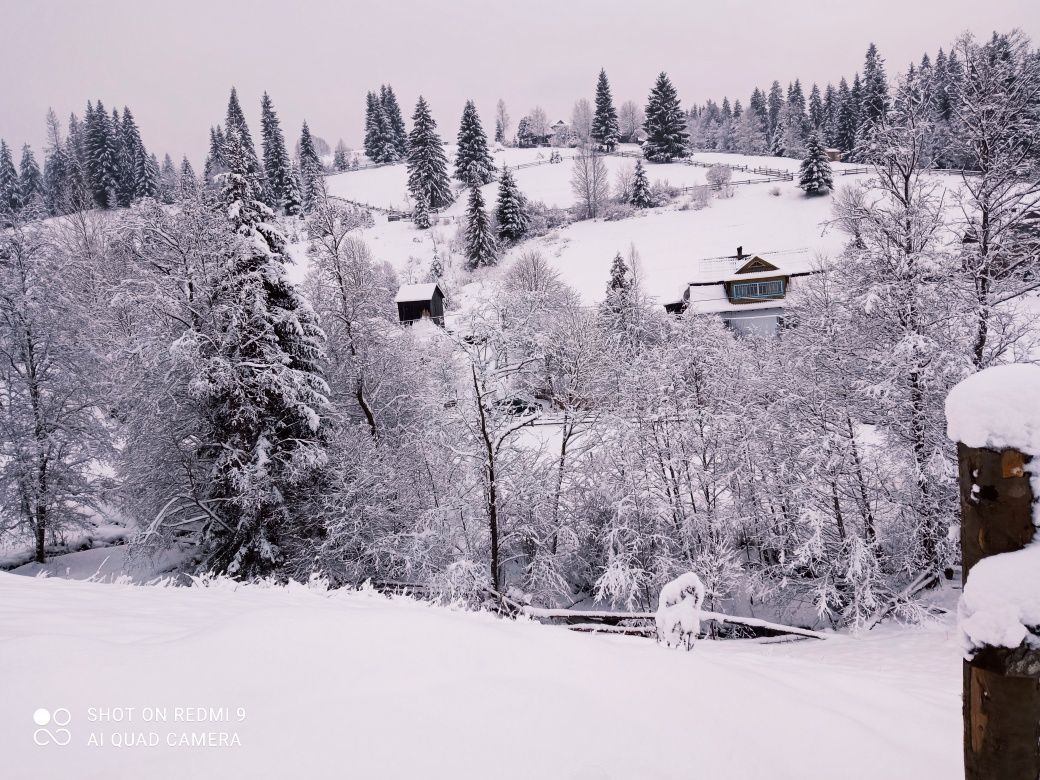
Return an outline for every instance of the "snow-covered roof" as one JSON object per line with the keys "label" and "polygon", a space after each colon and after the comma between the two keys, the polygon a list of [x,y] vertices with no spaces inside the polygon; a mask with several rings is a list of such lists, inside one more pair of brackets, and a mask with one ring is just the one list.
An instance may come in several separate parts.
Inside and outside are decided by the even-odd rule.
{"label": "snow-covered roof", "polygon": [[420,284],[407,284],[401,286],[395,298],[395,302],[399,303],[406,302],[413,302],[428,301],[432,299],[438,287],[436,283],[424,283]]}
{"label": "snow-covered roof", "polygon": [[[819,269],[815,259],[807,250],[782,254],[744,255],[740,258],[733,256],[698,260],[689,281],[689,285],[703,285],[720,284],[727,281],[748,281],[779,276],[810,273]],[[776,268],[776,270],[738,274],[737,271],[756,257],[760,258]]]}

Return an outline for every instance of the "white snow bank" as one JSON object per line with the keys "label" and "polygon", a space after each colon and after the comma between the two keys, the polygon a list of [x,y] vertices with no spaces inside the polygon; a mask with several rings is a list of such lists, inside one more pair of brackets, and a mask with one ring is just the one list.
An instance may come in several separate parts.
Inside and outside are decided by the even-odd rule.
{"label": "white snow bank", "polygon": [[1036,638],[1026,627],[1040,626],[1040,545],[1034,543],[1019,551],[1003,553],[982,559],[971,568],[958,608],[959,626],[963,636],[965,654],[970,655],[981,646],[1016,647],[1026,640],[1030,646],[1040,646]]}
{"label": "white snow bank", "polygon": [[[582,777],[653,780],[757,777],[768,765],[770,778],[831,778],[839,766],[843,778],[953,777],[960,772],[960,651],[945,627],[877,631],[862,639],[772,646],[701,641],[697,653],[671,653],[646,640],[581,634],[535,623],[513,622],[360,593],[253,587],[161,588],[37,579],[0,574],[0,733],[4,733],[3,776],[15,778],[219,778],[471,778],[571,780]],[[33,745],[34,710],[68,708],[72,741],[65,747]],[[170,747],[168,734],[237,733],[239,747]],[[174,722],[174,707],[229,708],[228,721]],[[113,747],[112,734],[158,734],[156,746]],[[89,720],[90,708],[136,707],[122,722]],[[143,707],[168,708],[169,722],[144,721]],[[91,733],[109,738],[103,746],[88,746]]]}
{"label": "white snow bank", "polygon": [[690,649],[700,630],[700,607],[703,602],[705,591],[703,583],[695,573],[690,572],[681,575],[667,584],[661,589],[658,609],[655,615],[655,621],[659,641],[669,646]]}
{"label": "white snow bank", "polygon": [[951,390],[946,401],[947,435],[952,440],[962,442],[970,447],[999,449],[1013,448],[1029,454],[1040,455],[1040,365],[1018,363],[989,368],[966,378]]}

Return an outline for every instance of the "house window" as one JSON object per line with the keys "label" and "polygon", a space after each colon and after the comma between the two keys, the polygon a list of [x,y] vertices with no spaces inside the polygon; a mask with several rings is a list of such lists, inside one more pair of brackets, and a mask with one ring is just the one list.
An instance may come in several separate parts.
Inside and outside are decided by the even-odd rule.
{"label": "house window", "polygon": [[741,282],[732,284],[732,299],[760,299],[779,298],[784,296],[784,283],[782,279],[756,282]]}

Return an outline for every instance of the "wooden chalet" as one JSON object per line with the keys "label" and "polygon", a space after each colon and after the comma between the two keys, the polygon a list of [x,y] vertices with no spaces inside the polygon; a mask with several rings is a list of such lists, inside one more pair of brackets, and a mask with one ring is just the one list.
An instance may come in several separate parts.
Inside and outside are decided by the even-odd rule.
{"label": "wooden chalet", "polygon": [[720,316],[727,325],[742,334],[768,335],[776,332],[783,322],[786,296],[798,279],[819,271],[807,253],[798,252],[772,256],[768,259],[758,254],[745,255],[742,247],[738,247],[736,255],[699,261],[697,276],[688,283],[681,299],[665,304],[666,310],[674,314],[689,313],[714,314]]}

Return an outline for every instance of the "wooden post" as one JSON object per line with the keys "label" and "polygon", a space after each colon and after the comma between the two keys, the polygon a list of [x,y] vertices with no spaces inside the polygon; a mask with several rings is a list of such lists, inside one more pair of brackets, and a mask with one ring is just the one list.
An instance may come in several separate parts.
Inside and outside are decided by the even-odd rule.
{"label": "wooden post", "polygon": [[[964,776],[969,780],[1035,780],[1040,777],[1040,652],[1023,646],[1017,648],[985,647],[963,664]],[[1019,550],[1032,541],[1035,530],[1033,522],[1033,496],[1025,466],[1030,457],[1014,449],[998,450],[970,447],[958,442],[963,578],[966,583],[972,567],[981,559],[992,555]]]}

